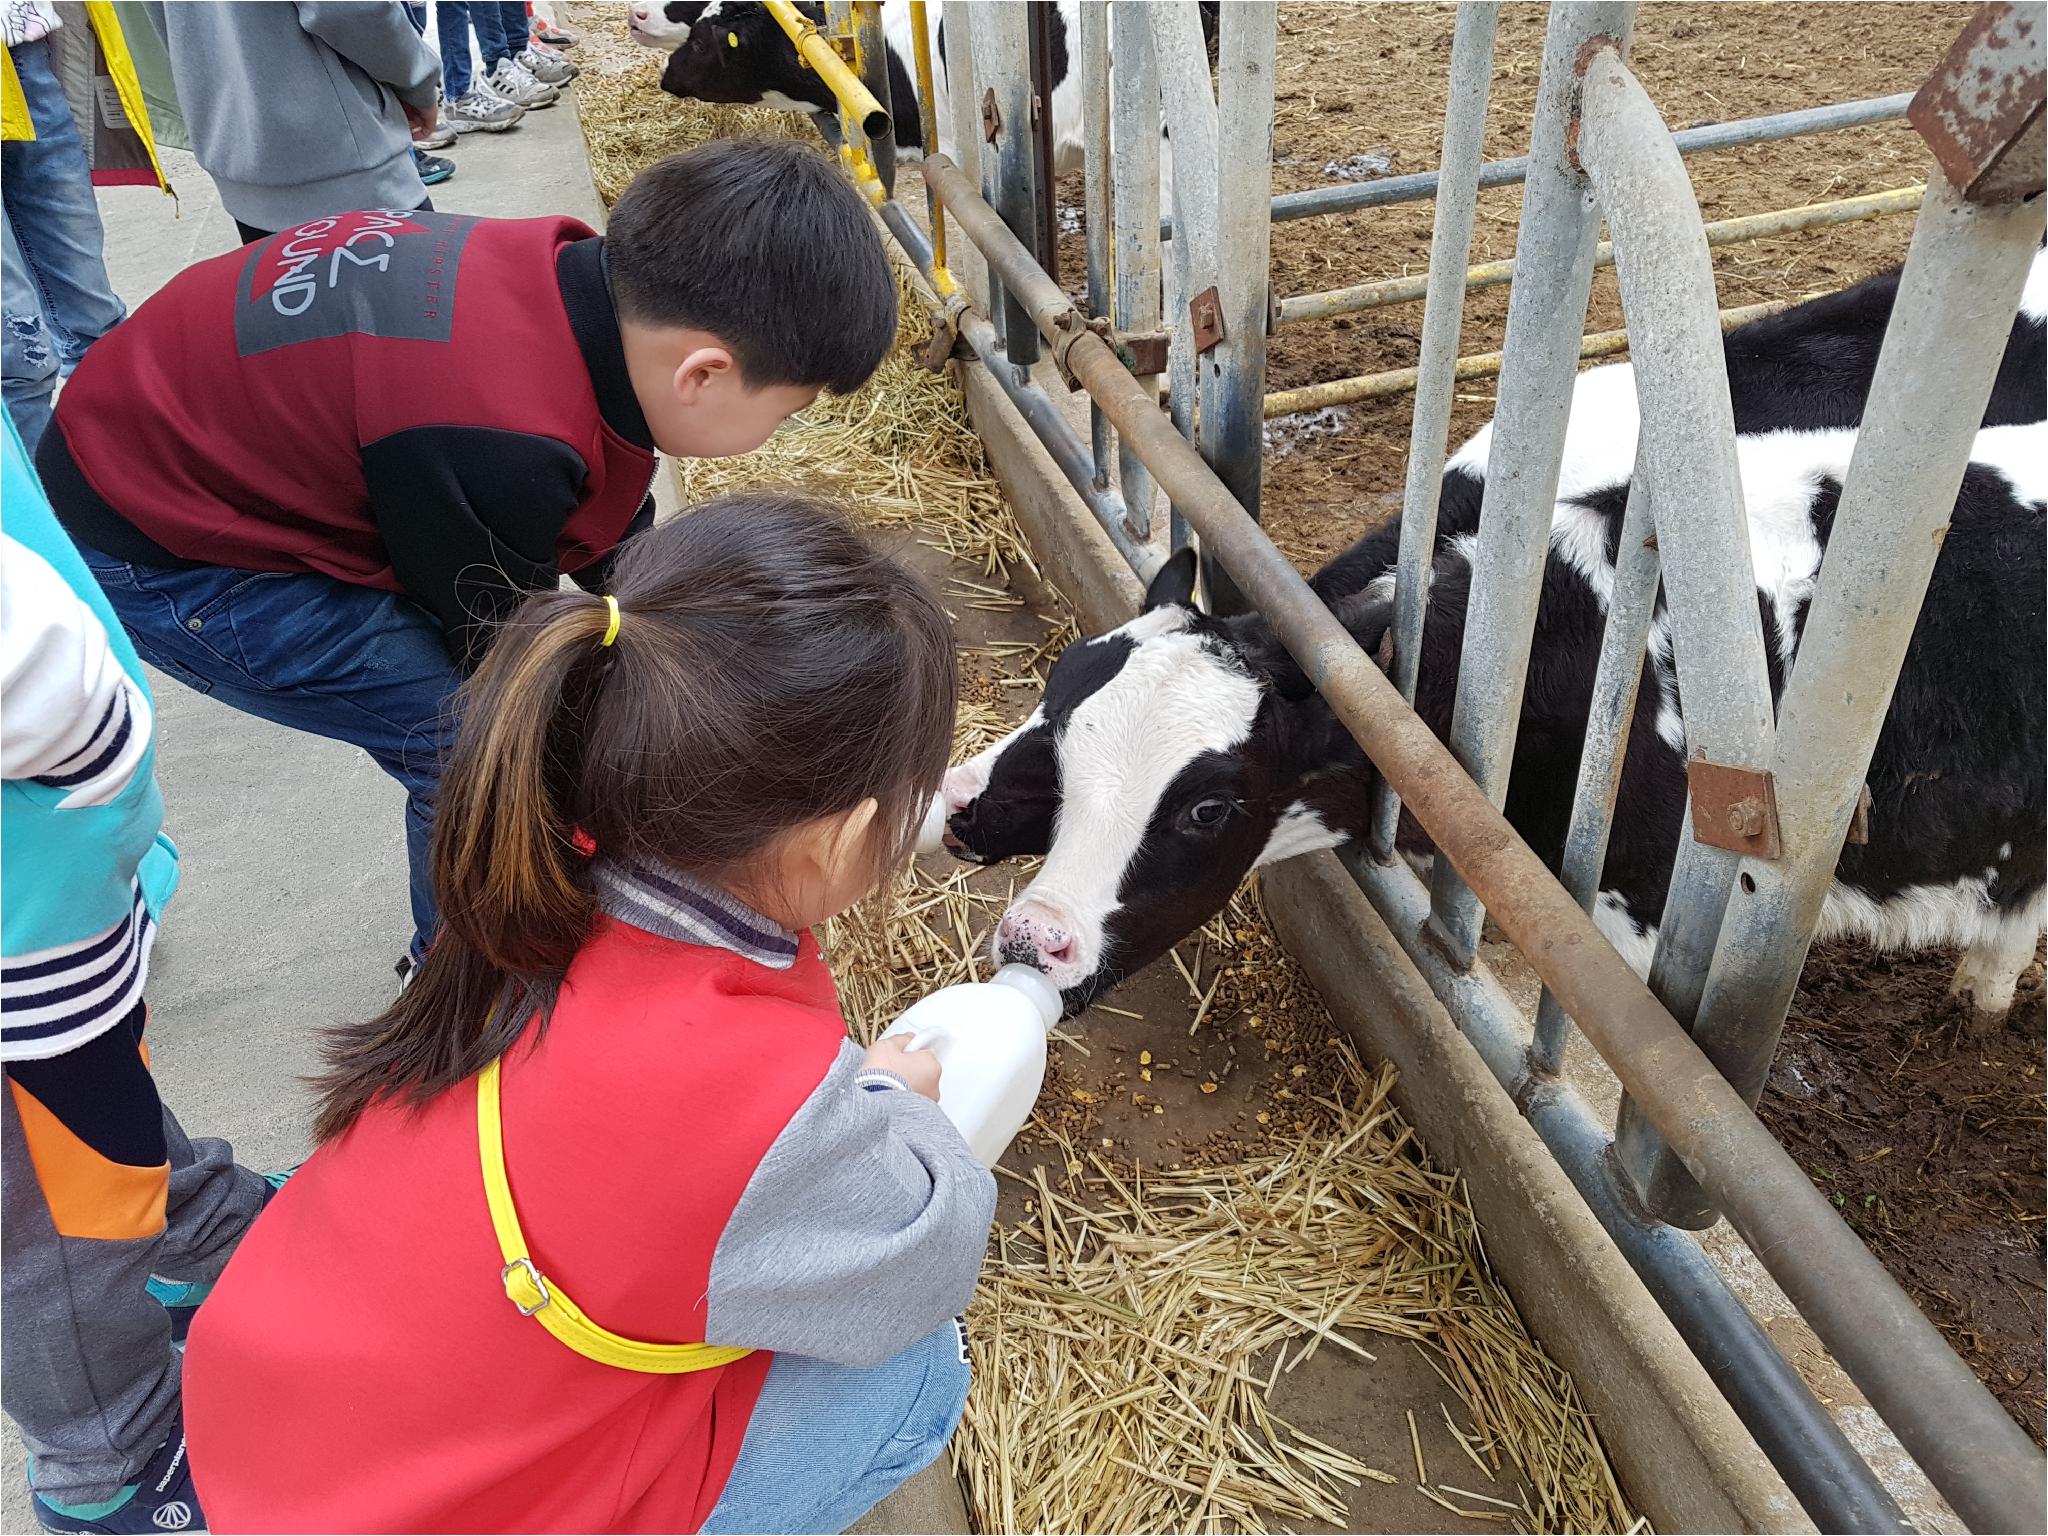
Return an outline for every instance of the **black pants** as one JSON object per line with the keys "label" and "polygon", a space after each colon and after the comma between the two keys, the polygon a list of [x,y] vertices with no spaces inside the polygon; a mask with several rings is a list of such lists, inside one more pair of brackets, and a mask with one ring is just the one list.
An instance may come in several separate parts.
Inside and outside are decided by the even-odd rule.
{"label": "black pants", "polygon": [[[279,231],[264,230],[236,220],[236,225],[241,241],[244,245],[266,239]],[[434,211],[430,197],[422,201],[413,211]]]}

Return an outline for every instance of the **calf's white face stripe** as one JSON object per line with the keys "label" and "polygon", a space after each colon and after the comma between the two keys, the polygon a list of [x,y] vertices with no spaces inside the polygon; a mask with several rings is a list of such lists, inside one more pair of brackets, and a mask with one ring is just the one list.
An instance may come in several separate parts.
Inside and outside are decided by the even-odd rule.
{"label": "calf's white face stripe", "polygon": [[1057,916],[1076,942],[1071,965],[1052,972],[1055,982],[1072,986],[1092,973],[1101,961],[1107,924],[1118,908],[1118,892],[1167,789],[1188,765],[1204,753],[1228,751],[1248,739],[1256,719],[1261,690],[1252,679],[1186,630],[1186,610],[1162,607],[1115,632],[1140,642],[1113,678],[1073,707],[1056,746],[1062,793],[1052,846],[1037,878],[1020,897]]}
{"label": "calf's white face stripe", "polygon": [[949,814],[962,810],[987,789],[996,762],[1019,738],[1044,722],[1043,705],[1034,708],[1025,721],[1010,733],[972,758],[950,768],[945,776],[942,790]]}

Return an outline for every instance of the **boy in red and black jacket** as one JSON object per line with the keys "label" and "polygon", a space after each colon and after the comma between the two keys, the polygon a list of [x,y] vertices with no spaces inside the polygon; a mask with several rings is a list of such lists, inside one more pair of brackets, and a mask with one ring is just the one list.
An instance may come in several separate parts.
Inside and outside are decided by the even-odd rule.
{"label": "boy in red and black jacket", "polygon": [[428,211],[363,211],[318,220],[188,268],[98,344],[67,385],[37,459],[52,501],[145,660],[246,713],[360,746],[406,788],[415,962],[437,926],[426,862],[443,749],[453,738],[451,696],[504,611],[565,574],[600,592],[611,552],[652,518],[656,451],[707,458],[750,452],[822,390],[853,391],[879,366],[897,331],[896,284],[865,205],[824,156],[797,144],[723,140],[648,167],[617,202],[604,238],[572,218],[496,220]]}

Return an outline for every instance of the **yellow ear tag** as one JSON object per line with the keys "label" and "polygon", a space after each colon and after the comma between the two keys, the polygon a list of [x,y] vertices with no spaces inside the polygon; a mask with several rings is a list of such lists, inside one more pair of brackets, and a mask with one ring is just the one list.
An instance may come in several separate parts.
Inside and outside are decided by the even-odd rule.
{"label": "yellow ear tag", "polygon": [[740,41],[736,32],[729,31],[727,35],[728,46],[736,50],[740,45]]}

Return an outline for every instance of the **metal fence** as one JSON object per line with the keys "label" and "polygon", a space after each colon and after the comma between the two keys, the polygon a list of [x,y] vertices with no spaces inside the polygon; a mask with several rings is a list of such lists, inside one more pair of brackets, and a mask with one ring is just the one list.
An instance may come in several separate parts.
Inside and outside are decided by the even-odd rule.
{"label": "metal fence", "polygon": [[[1627,64],[1633,4],[1593,0],[1552,9],[1527,160],[1481,164],[1496,10],[1459,6],[1439,172],[1273,198],[1271,188],[1275,12],[1256,0],[1223,5],[1216,91],[1193,6],[1084,4],[1078,52],[1087,145],[1088,308],[1083,314],[1050,275],[1047,53],[1021,0],[973,5],[946,38],[954,156],[926,156],[932,237],[892,198],[867,138],[887,138],[875,6],[834,3],[834,30],[860,38],[857,81],[785,0],[769,5],[840,96],[846,165],[943,300],[941,348],[956,334],[990,372],[1141,578],[1164,557],[1150,517],[1155,483],[1172,503],[1171,545],[1198,538],[1212,601],[1257,606],[1383,775],[1374,843],[1345,857],[1365,894],[1821,1529],[1903,1530],[1904,1516],[1828,1414],[1683,1230],[1726,1216],[1956,1512],[1975,1531],[2043,1528],[2044,1459],[1752,1113],[1848,828],[2041,229],[2043,65],[2038,6],[1987,5],[1919,93],[1672,134]],[[1919,218],[1798,657],[1774,711],[1754,591],[1709,248],[1728,227],[1703,225],[1681,155],[1904,114],[1936,153],[1927,188],[1871,206],[1761,216],[1751,234],[1913,205]],[[1402,529],[1391,678],[1365,655],[1257,526],[1268,325],[1386,298],[1386,283],[1272,303],[1267,276],[1271,221],[1426,196],[1438,203],[1428,279],[1396,295],[1425,301]],[[1616,265],[1640,403],[1641,436],[1560,881],[1502,818],[1592,273]],[[1659,583],[1675,626],[1694,790],[1647,983],[1618,955],[1589,917]],[[1447,745],[1412,712],[1421,632],[1467,286],[1513,279],[1456,706]],[[1468,264],[1477,191],[1516,179],[1526,183],[1515,262],[1474,270]],[[1557,1074],[1573,1026],[1605,1057],[1627,1094],[1611,1135]],[[1545,983],[1535,1034],[1476,952],[1489,913]],[[944,259],[947,222],[987,262],[990,320],[961,291]],[[1092,408],[1087,442],[1029,373],[1041,347]],[[1390,850],[1403,804],[1441,852],[1428,889]],[[1173,218],[1161,219],[1157,128],[1162,107],[1171,132]],[[1776,853],[1751,834],[1756,808],[1775,819]],[[924,59],[925,144],[938,142]]]}

